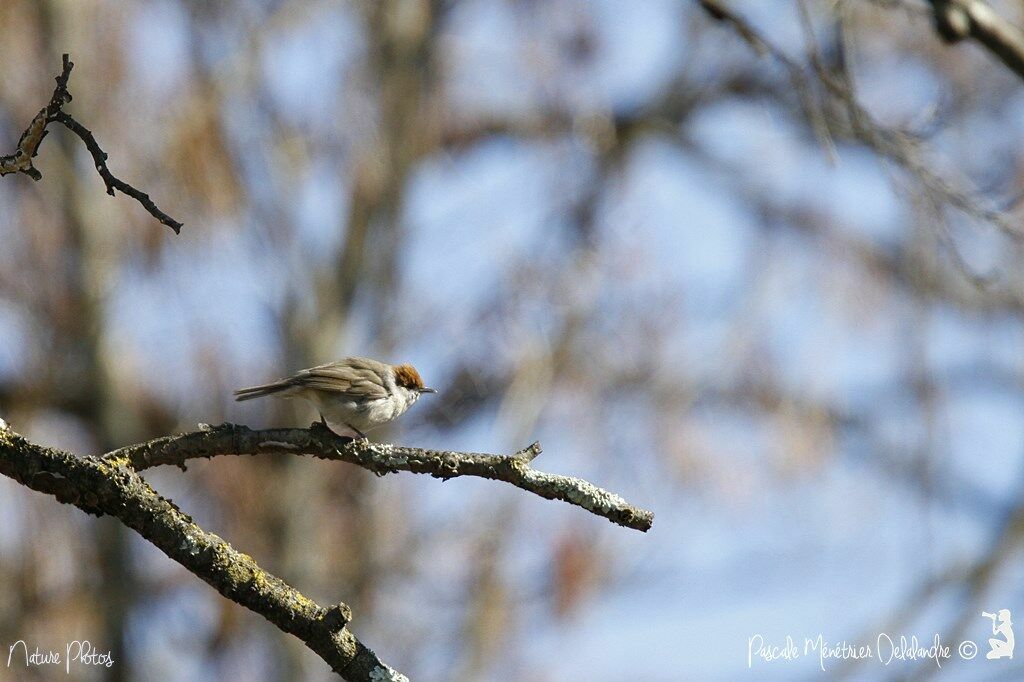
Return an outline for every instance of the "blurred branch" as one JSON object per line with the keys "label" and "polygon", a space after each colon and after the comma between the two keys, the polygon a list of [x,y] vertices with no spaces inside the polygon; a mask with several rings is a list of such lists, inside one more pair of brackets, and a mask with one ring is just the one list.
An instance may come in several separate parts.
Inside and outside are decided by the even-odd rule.
{"label": "blurred branch", "polygon": [[218,536],[203,530],[169,500],[162,497],[123,461],[92,457],[77,457],[69,453],[33,444],[11,430],[0,419],[0,473],[31,489],[51,495],[60,502],[73,505],[90,514],[113,516],[145,538],[172,559],[212,586],[226,598],[263,616],[283,631],[296,636],[330,665],[333,670],[347,680],[407,682],[407,678],[386,665],[345,627],[351,619],[351,609],[342,603],[326,608],[309,599],[283,581],[260,568],[251,557],[236,550]]}
{"label": "blurred branch", "polygon": [[[914,177],[937,200],[954,207],[969,217],[994,225],[1015,239],[1020,239],[1024,234],[1021,227],[1000,211],[987,206],[987,202],[974,191],[964,186],[966,181],[935,170],[929,162],[928,151],[919,139],[903,131],[890,129],[880,124],[856,99],[848,81],[843,75],[830,72],[821,62],[812,60],[812,72],[827,103],[836,109],[826,119],[832,132],[844,134],[897,164]],[[696,0],[711,18],[730,27],[760,56],[768,55],[783,67],[795,89],[800,94],[801,104],[813,128],[818,125],[821,110],[810,95],[816,90],[809,73],[801,64],[789,57],[782,48],[774,44],[740,14],[732,10],[719,0]]]}
{"label": "blurred branch", "polygon": [[958,42],[969,37],[980,43],[991,52],[1020,77],[1024,79],[1024,32],[1000,16],[986,3],[981,0],[929,0],[933,8],[936,29],[944,40],[951,43]]}
{"label": "blurred branch", "polygon": [[621,497],[578,478],[546,473],[531,468],[530,462],[542,452],[538,442],[511,456],[431,450],[340,438],[318,424],[309,429],[275,429],[255,431],[244,426],[223,424],[192,433],[166,437],[116,450],[103,458],[108,464],[131,467],[137,471],[164,464],[183,466],[188,460],[223,455],[252,455],[274,453],[309,455],[322,459],[348,462],[365,468],[380,476],[399,471],[428,474],[445,480],[462,476],[473,476],[506,482],[547,499],[560,500],[580,507],[622,526],[647,532],[653,523],[653,512],[630,505]]}
{"label": "blurred branch", "polygon": [[160,210],[146,193],[140,191],[113,175],[106,166],[107,155],[99,146],[91,132],[63,110],[63,106],[73,100],[67,88],[69,76],[74,65],[67,54],[63,54],[63,71],[56,79],[57,84],[50,101],[32,120],[20,138],[14,154],[0,157],[0,176],[20,171],[38,182],[43,175],[32,165],[32,160],[37,154],[40,143],[47,134],[47,126],[54,122],[62,124],[82,139],[93,158],[96,169],[103,180],[108,194],[114,197],[115,189],[135,199],[160,222],[178,233],[183,225]]}

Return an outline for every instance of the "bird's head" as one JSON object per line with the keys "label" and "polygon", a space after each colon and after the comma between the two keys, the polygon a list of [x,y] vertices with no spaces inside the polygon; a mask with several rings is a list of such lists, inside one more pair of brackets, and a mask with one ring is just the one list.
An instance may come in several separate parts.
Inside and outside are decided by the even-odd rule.
{"label": "bird's head", "polygon": [[423,380],[417,370],[411,364],[402,364],[393,367],[395,374],[395,381],[398,386],[404,388],[418,396],[419,394],[428,393],[437,393],[435,389],[425,387]]}

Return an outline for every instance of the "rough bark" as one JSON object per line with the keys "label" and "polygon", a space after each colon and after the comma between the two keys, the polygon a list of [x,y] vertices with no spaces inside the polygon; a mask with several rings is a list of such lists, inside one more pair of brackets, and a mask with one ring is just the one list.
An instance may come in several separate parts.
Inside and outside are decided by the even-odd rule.
{"label": "rough bark", "polygon": [[407,679],[385,664],[346,628],[352,613],[343,602],[330,607],[321,606],[257,565],[253,558],[233,548],[217,535],[206,532],[169,500],[161,496],[122,459],[78,457],[66,452],[33,444],[0,423],[0,472],[31,489],[51,495],[62,503],[71,504],[90,514],[113,516],[148,540],[169,557],[209,584],[225,597],[263,616],[280,629],[297,637],[329,664],[332,669],[347,680],[403,680]]}
{"label": "rough bark", "polygon": [[117,450],[103,457],[109,464],[130,466],[137,471],[160,465],[184,466],[188,460],[223,455],[252,455],[274,453],[305,455],[355,464],[380,475],[401,471],[427,474],[443,480],[467,475],[506,482],[547,499],[566,501],[622,526],[643,531],[649,530],[653,522],[653,512],[629,504],[621,497],[578,478],[547,473],[532,468],[529,463],[542,452],[538,442],[511,456],[450,451],[440,451],[340,438],[318,424],[309,429],[275,429],[255,431],[241,425],[223,424],[191,433],[161,438]]}

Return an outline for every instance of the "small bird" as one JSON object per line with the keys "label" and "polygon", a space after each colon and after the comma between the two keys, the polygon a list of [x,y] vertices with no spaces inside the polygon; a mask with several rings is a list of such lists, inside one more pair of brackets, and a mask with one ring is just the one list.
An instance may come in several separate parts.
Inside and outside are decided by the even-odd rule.
{"label": "small bird", "polygon": [[409,409],[423,393],[437,393],[433,388],[426,388],[417,370],[410,364],[392,365],[368,358],[348,357],[340,360],[300,371],[287,379],[235,391],[236,401],[243,401],[269,395],[286,398],[300,397],[312,402],[319,411],[322,423],[337,435],[364,438],[364,432],[393,420]]}

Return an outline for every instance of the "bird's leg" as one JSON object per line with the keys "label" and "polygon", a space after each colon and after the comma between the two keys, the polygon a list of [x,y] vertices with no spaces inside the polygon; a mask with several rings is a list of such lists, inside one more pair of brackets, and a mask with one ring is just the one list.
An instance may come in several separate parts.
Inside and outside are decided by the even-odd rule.
{"label": "bird's leg", "polygon": [[346,426],[350,429],[355,433],[357,434],[359,439],[366,439],[366,437],[361,431],[350,424],[346,423]]}
{"label": "bird's leg", "polygon": [[320,424],[322,425],[329,430],[330,430],[328,426],[322,413],[319,413],[320,419]]}

